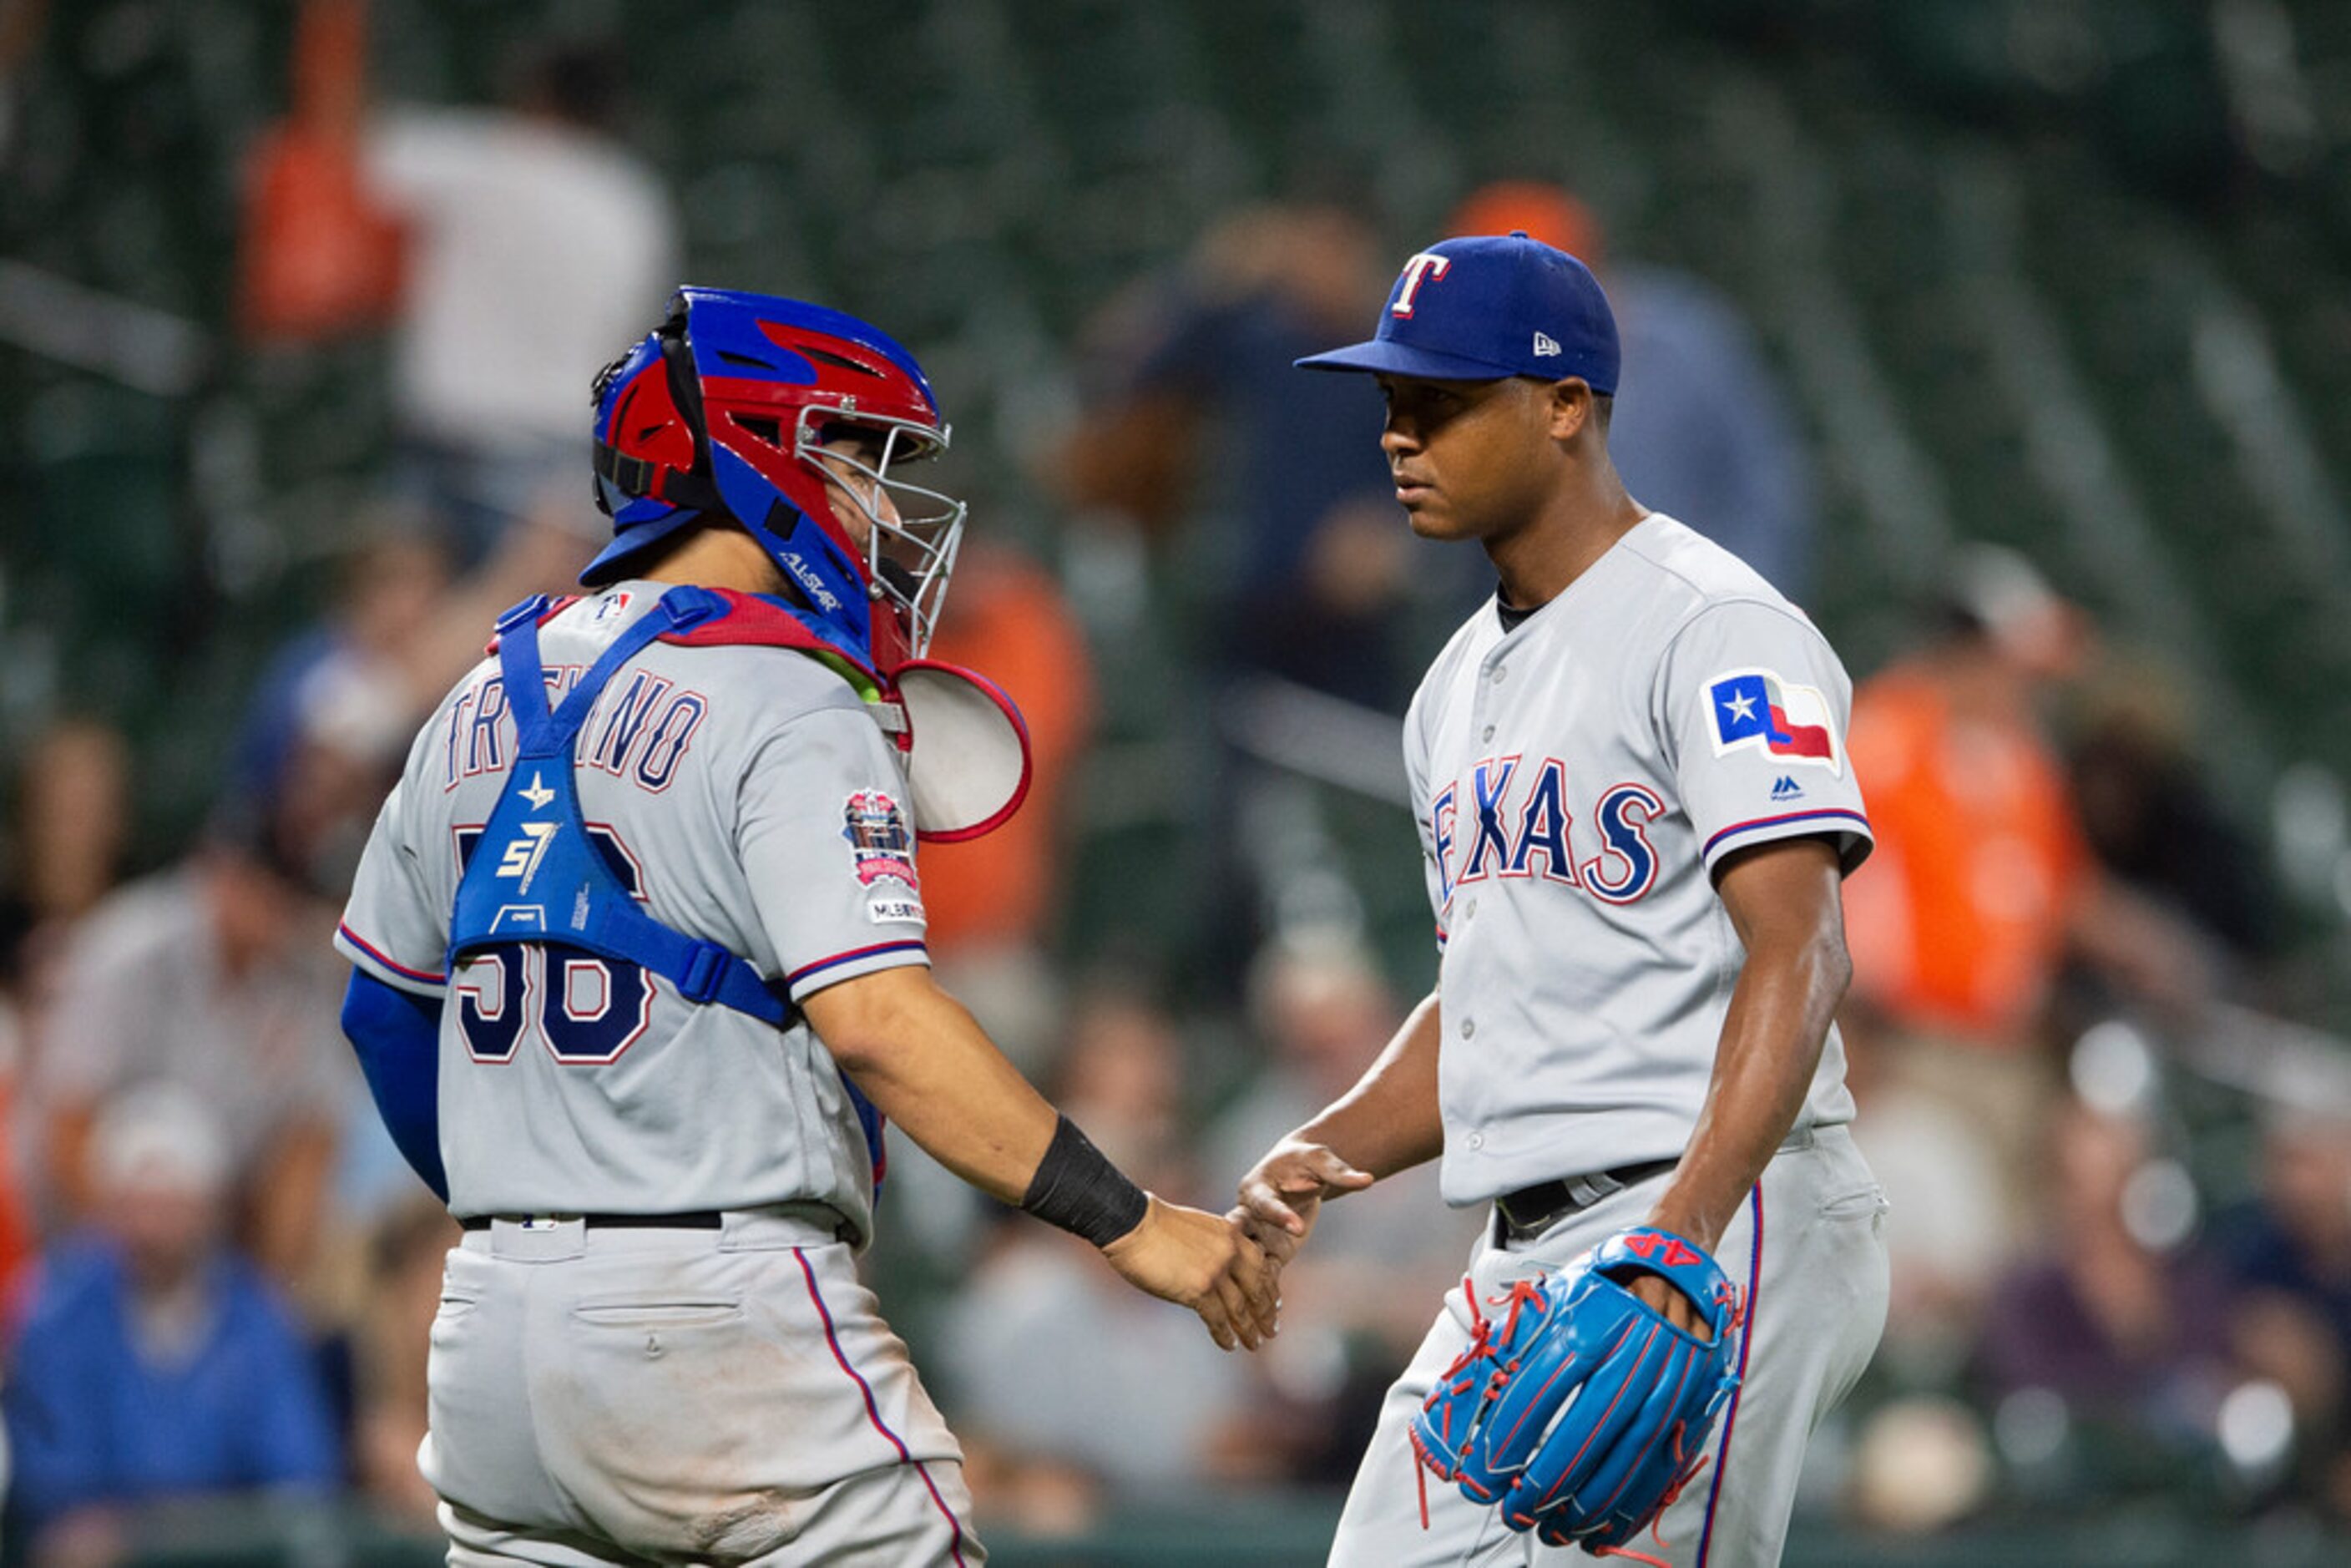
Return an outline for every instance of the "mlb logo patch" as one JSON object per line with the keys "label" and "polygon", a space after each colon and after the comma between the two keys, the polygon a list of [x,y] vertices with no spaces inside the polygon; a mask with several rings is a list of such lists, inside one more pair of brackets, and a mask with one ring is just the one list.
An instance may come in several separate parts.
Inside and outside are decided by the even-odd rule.
{"label": "mlb logo patch", "polygon": [[855,873],[861,884],[870,889],[882,879],[895,879],[911,891],[919,887],[914,857],[914,841],[898,804],[891,795],[876,789],[853,792],[845,800],[843,837],[852,847]]}
{"label": "mlb logo patch", "polygon": [[1707,684],[1714,748],[1718,757],[1753,747],[1782,760],[1825,767],[1834,775],[1842,775],[1842,762],[1834,731],[1834,719],[1828,698],[1815,688],[1783,682],[1772,672],[1757,669],[1726,673]]}

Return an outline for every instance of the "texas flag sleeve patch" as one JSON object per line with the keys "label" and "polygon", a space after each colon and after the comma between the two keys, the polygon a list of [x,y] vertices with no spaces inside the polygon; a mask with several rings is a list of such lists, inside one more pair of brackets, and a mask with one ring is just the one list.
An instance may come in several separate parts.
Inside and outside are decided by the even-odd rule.
{"label": "texas flag sleeve patch", "polygon": [[1774,758],[1828,768],[1833,776],[1843,776],[1834,711],[1825,695],[1817,689],[1782,681],[1775,673],[1759,668],[1727,673],[1707,683],[1715,753],[1719,756],[1748,748],[1761,749]]}

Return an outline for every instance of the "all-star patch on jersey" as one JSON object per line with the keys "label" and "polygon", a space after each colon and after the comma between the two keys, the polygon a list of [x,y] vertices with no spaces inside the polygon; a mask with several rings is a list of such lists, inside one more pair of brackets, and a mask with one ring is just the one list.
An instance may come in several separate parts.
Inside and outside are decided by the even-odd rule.
{"label": "all-star patch on jersey", "polygon": [[852,793],[845,801],[843,836],[851,845],[856,874],[861,883],[870,888],[883,878],[896,879],[912,891],[919,886],[914,861],[913,836],[906,826],[900,804],[890,795],[879,789],[864,789]]}

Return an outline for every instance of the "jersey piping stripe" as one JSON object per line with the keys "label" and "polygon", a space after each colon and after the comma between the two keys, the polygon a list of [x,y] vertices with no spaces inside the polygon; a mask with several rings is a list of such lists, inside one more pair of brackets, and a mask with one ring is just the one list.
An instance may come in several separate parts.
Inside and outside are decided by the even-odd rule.
{"label": "jersey piping stripe", "polygon": [[1695,1568],[1706,1568],[1719,1500],[1728,1464],[1741,1396],[1745,1390],[1749,1358],[1756,1327],[1761,1261],[1764,1245],[1764,1215],[1761,1182],[1751,1189],[1752,1235],[1749,1287],[1744,1309],[1745,1322],[1742,1331],[1738,1373],[1740,1384],[1734,1391],[1725,1416],[1721,1443],[1718,1449],[1708,1494],[1705,1523],[1700,1535]]}
{"label": "jersey piping stripe", "polygon": [[420,970],[399,963],[360,936],[346,924],[339,924],[339,934],[350,944],[371,959],[398,975],[421,982],[440,986],[445,984],[446,977],[443,972]]}
{"label": "jersey piping stripe", "polygon": [[1726,827],[1708,839],[1702,852],[1702,857],[1711,856],[1717,846],[1730,836],[1755,830],[1803,821],[1834,819],[1852,821],[1866,831],[1868,824],[1866,818],[1859,812],[1843,809],[1820,809],[1744,821]]}
{"label": "jersey piping stripe", "polygon": [[904,940],[869,946],[833,956],[805,966],[788,974],[785,982],[788,987],[795,987],[807,977],[829,968],[874,956],[893,952],[925,950],[925,943],[921,940]]}
{"label": "jersey piping stripe", "polygon": [[895,1449],[902,1462],[914,1467],[936,1507],[949,1523],[953,1533],[951,1556],[959,1568],[966,1568],[967,1561],[961,1550],[964,1537],[961,1523],[941,1495],[923,1462],[914,1460],[905,1444],[880,1417],[876,1399],[871,1385],[849,1361],[839,1340],[835,1325],[803,1249],[794,1248],[792,1252],[801,1270],[812,1304],[816,1307],[824,1327],[828,1343],[838,1364],[857,1385],[862,1396],[869,1422]]}

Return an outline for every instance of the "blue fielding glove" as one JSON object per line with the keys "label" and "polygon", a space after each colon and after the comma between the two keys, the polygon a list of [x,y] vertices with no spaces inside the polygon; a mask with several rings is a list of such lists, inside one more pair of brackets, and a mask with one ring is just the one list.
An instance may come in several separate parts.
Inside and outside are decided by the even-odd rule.
{"label": "blue fielding glove", "polygon": [[[1423,1464],[1475,1502],[1499,1505],[1505,1524],[1559,1546],[1620,1547],[1649,1525],[1695,1473],[1716,1416],[1738,1384],[1732,1332],[1739,1324],[1738,1293],[1713,1259],[1689,1242],[1655,1228],[1635,1227],[1609,1239],[1585,1259],[1555,1274],[1520,1283],[1492,1303],[1499,1317],[1480,1316],[1471,1345],[1433,1388],[1413,1427],[1413,1444]],[[1697,1303],[1712,1332],[1708,1341],[1677,1328],[1632,1293],[1628,1282],[1644,1272],[1664,1278]]]}

